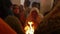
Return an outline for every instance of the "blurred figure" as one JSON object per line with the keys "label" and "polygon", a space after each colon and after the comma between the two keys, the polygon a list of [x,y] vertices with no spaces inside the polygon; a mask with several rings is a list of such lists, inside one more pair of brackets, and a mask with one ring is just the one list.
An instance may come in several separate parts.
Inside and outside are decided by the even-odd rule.
{"label": "blurred figure", "polygon": [[0,17],[0,34],[17,34],[6,22],[2,19]]}
{"label": "blurred figure", "polygon": [[54,0],[53,9],[56,5],[60,0]]}
{"label": "blurred figure", "polygon": [[24,5],[25,9],[29,7],[30,5],[30,1],[29,0],[25,0]]}
{"label": "blurred figure", "polygon": [[25,11],[23,5],[20,5],[20,14],[19,12],[20,17],[19,19],[21,22],[23,27],[26,20],[25,13]]}
{"label": "blurred figure", "polygon": [[40,24],[35,32],[35,34],[40,34],[38,33],[43,34],[60,34],[60,1],[58,2],[57,2],[56,6],[54,8],[50,13],[46,15],[44,19]]}
{"label": "blurred figure", "polygon": [[13,5],[12,5],[9,7],[12,12],[13,12]]}
{"label": "blurred figure", "polygon": [[19,19],[20,18],[19,13],[20,13],[19,8],[19,6],[15,4],[13,6],[13,10],[12,10],[14,14],[14,16],[15,16]]}
{"label": "blurred figure", "polygon": [[8,25],[10,25],[11,28],[15,30],[18,34],[24,34],[22,26],[20,21],[17,17],[13,16],[9,16],[4,20],[6,21]]}
{"label": "blurred figure", "polygon": [[30,10],[30,3],[32,3],[28,0],[25,0],[24,5],[25,11],[25,15],[27,19],[27,16],[30,12],[31,8]]}
{"label": "blurred figure", "polygon": [[31,9],[30,13],[27,18],[26,21],[26,25],[27,23],[27,22],[32,21],[34,24],[35,30],[39,24],[42,20],[43,19],[43,15],[39,13],[39,10],[38,9],[34,7],[34,8]]}
{"label": "blurred figure", "polygon": [[40,3],[34,2],[32,4],[32,8],[35,7],[39,9],[40,11]]}
{"label": "blurred figure", "polygon": [[9,1],[11,0],[0,0],[0,17],[4,19],[6,18],[4,17],[7,17],[9,15],[13,15],[13,14],[9,7],[13,4]]}

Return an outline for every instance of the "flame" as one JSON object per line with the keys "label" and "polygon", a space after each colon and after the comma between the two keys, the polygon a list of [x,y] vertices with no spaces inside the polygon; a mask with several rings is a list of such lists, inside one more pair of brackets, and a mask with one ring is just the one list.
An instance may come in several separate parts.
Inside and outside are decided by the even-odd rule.
{"label": "flame", "polygon": [[[28,22],[28,25],[24,29],[26,32],[25,32],[26,34],[34,34],[34,27],[32,26],[33,22]],[[28,26],[29,25],[29,26]]]}

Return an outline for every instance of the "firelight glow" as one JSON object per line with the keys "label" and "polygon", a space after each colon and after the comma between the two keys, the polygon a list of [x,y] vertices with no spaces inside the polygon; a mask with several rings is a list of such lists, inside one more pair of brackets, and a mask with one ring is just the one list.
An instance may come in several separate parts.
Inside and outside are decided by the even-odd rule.
{"label": "firelight glow", "polygon": [[[27,26],[26,25],[24,29],[26,31],[25,34],[34,34],[34,27],[32,26],[33,22],[28,22],[28,25]],[[29,25],[29,26],[28,26]]]}

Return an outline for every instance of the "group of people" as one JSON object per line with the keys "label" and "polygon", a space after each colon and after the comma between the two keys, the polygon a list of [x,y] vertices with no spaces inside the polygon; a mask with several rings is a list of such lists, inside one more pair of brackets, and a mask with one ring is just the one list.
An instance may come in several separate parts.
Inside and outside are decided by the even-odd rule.
{"label": "group of people", "polygon": [[[58,5],[56,6],[57,9],[56,9],[55,8],[52,10],[52,13],[49,14],[46,18],[40,13],[40,6],[39,3],[35,3],[35,2],[33,3],[31,8],[29,7],[30,6],[30,3],[29,0],[25,0],[25,2],[24,2],[24,6],[23,5],[18,6],[18,5],[14,4],[11,3],[10,0],[0,0],[0,24],[2,25],[0,26],[0,30],[1,31],[0,34],[25,34],[24,32],[26,32],[24,31],[24,28],[30,20],[31,21],[34,23],[33,25],[34,25],[35,28],[35,34],[39,34],[40,33],[40,34],[45,34],[46,33],[47,34],[51,33],[49,28],[51,28],[50,26],[51,24],[50,23],[52,23],[54,28],[55,27],[54,23],[55,21],[54,20],[55,20],[56,18],[53,18],[55,16],[56,17],[56,14],[55,13],[57,11],[57,15],[58,15],[57,17],[59,16],[60,19],[60,15],[59,15],[60,13],[59,13],[58,9],[60,9],[59,1],[56,5]],[[59,22],[58,19],[56,20],[59,24],[58,26],[60,26],[60,23]],[[55,14],[51,17],[51,14]],[[54,19],[54,20],[52,20],[52,19]],[[53,28],[51,30],[52,31]],[[35,4],[37,4],[35,5]],[[55,10],[57,10],[55,11]],[[51,22],[49,23],[49,22]],[[47,27],[45,28],[45,27]],[[58,28],[56,30],[57,30]],[[58,8],[59,7],[59,8]],[[50,16],[49,16],[50,15]],[[52,18],[52,19],[51,19]],[[51,19],[51,20],[50,20]],[[51,21],[52,20],[52,21]],[[54,22],[53,21],[54,21]],[[49,24],[49,25],[48,24]],[[53,30],[54,31],[54,30]],[[59,32],[59,31],[58,31]],[[55,33],[55,32],[54,33]]]}
{"label": "group of people", "polygon": [[[32,4],[33,6],[31,8],[29,7],[30,6],[30,1],[29,0],[25,0],[25,2],[24,2],[24,6],[22,5],[19,6],[17,4],[13,4],[10,2],[10,0],[7,1],[7,0],[1,0],[0,4],[1,3],[1,5],[0,5],[0,18],[1,18],[2,22],[0,22],[1,23],[3,24],[2,22],[4,21],[5,24],[1,26],[0,27],[3,28],[5,27],[6,30],[6,26],[8,28],[6,31],[9,29],[12,29],[13,32],[11,34],[15,33],[15,34],[17,33],[17,34],[24,34],[24,28],[28,22],[28,21],[31,21],[34,22],[35,30],[40,22],[42,21],[43,18],[43,15],[42,14],[41,15],[39,11],[40,10],[40,7],[39,7],[40,5],[37,3],[35,2]],[[8,34],[9,33],[9,31],[6,34]],[[35,4],[37,4],[36,6]],[[7,25],[7,24],[9,24]],[[2,32],[3,33],[3,31]],[[2,27],[3,26],[3,27]],[[10,27],[10,28],[9,27]],[[5,31],[4,31],[5,32]]]}

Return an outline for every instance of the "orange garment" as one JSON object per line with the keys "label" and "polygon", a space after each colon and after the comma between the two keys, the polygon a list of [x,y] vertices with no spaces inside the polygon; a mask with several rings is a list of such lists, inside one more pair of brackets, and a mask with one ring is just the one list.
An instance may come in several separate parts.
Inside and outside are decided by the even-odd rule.
{"label": "orange garment", "polygon": [[7,24],[5,23],[7,22],[3,21],[4,20],[0,18],[0,34],[18,34]]}

